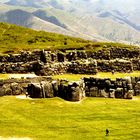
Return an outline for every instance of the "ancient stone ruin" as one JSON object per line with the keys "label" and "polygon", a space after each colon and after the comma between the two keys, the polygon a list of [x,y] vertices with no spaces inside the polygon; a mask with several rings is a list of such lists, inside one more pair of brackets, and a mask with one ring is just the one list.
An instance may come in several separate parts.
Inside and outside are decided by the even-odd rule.
{"label": "ancient stone ruin", "polygon": [[117,72],[115,71],[122,72],[131,72],[134,70],[140,70],[140,50],[138,49],[132,49],[132,50],[116,48],[111,48],[107,50],[100,50],[95,52],[82,50],[61,50],[52,52],[50,51],[44,51],[36,50],[32,52],[30,52],[24,51],[19,54],[0,55],[0,73],[24,73],[33,72],[37,74],[38,75],[45,75],[43,76],[49,75],[65,73],[86,74],[95,74],[98,72],[110,72],[112,71]]}
{"label": "ancient stone ruin", "polygon": [[69,101],[79,101],[85,97],[96,97],[115,98],[126,99],[130,99],[134,96],[140,95],[140,77],[133,77],[119,78],[115,80],[108,79],[108,78],[104,79],[96,78],[90,77],[92,78],[84,78],[79,81],[74,82],[70,82],[66,80],[54,80],[50,77],[46,76],[44,77],[40,77],[21,79],[13,79],[1,80],[0,83],[0,96],[11,95],[15,95],[28,94],[29,97],[34,98],[48,98],[59,97]]}
{"label": "ancient stone ruin", "polygon": [[52,78],[48,78],[48,76],[59,74],[69,73],[78,74],[95,74],[99,72],[131,72],[134,70],[140,70],[140,49],[133,49],[129,50],[125,48],[109,48],[111,49],[100,50],[93,52],[94,51],[76,50],[60,50],[54,51],[36,50],[32,52],[24,51],[18,54],[6,54],[0,56],[0,73],[34,73],[40,77],[35,78],[19,79],[9,79],[0,81],[0,96],[7,95],[17,95],[29,93],[27,94],[32,98],[45,98],[60,97],[66,100],[73,101],[78,101],[86,96],[91,97],[100,97],[115,98],[132,99],[132,97],[140,94],[140,78],[138,77],[132,78],[132,77],[121,79],[116,79],[115,81],[110,79],[86,78],[76,82],[71,82],[64,80],[53,80]]}

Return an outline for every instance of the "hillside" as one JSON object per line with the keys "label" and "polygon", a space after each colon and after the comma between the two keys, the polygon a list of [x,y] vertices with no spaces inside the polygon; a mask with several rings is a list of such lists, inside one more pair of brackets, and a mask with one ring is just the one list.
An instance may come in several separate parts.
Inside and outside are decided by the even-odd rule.
{"label": "hillside", "polygon": [[11,24],[4,23],[0,23],[0,50],[1,52],[12,51],[16,52],[16,51],[24,49],[26,50],[39,49],[43,48],[46,49],[52,49],[65,48],[78,47],[83,46],[91,41],[82,40],[84,39],[70,37],[58,34],[41,31],[37,31],[30,29],[18,26]]}
{"label": "hillside", "polygon": [[94,42],[78,38],[70,37],[71,36],[66,36],[59,34],[41,31],[36,31],[31,29],[18,26],[11,24],[4,23],[0,23],[0,52],[3,53],[1,52],[9,53],[10,51],[13,52],[17,52],[21,50],[25,50],[42,49],[50,50],[63,49],[78,49],[78,48],[82,49],[91,50],[89,51],[105,48],[116,46],[121,47],[126,47],[131,49],[132,47],[132,46],[116,43],[108,43]]}

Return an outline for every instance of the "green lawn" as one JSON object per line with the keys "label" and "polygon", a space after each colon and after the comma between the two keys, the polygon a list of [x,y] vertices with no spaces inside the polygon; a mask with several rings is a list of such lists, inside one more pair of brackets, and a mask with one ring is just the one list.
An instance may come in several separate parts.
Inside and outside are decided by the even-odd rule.
{"label": "green lawn", "polygon": [[113,74],[110,72],[100,72],[95,75],[91,75],[79,74],[68,74],[56,75],[52,77],[55,79],[66,79],[71,81],[75,81],[80,80],[80,78],[86,77],[90,77],[103,78],[109,78],[115,80],[113,79],[119,78],[123,78],[128,76],[135,77],[139,77],[140,75],[140,71],[135,71],[131,73],[121,73],[117,72],[114,74]]}
{"label": "green lawn", "polygon": [[8,74],[0,74],[0,80],[3,79],[8,79],[9,78]]}
{"label": "green lawn", "polygon": [[[72,81],[76,81],[80,80],[80,78],[86,77],[90,77],[105,78],[115,79],[118,78],[123,78],[127,76],[137,77],[140,76],[140,71],[135,71],[131,73],[121,73],[117,72],[114,74],[113,74],[110,72],[100,72],[95,75],[78,74],[70,74],[54,75],[53,78],[56,79],[66,79]],[[37,75],[33,74],[0,74],[0,79],[6,79],[16,77],[14,78],[29,77],[34,77]]]}
{"label": "green lawn", "polygon": [[[45,140],[49,139],[54,140],[98,140],[136,140],[140,139],[140,98],[138,97],[133,100],[112,99],[96,98],[86,98],[79,103],[74,103],[68,102],[58,98],[29,100],[18,99],[15,97],[10,97],[0,97],[0,136],[5,138],[10,137],[14,137],[21,138],[26,137],[37,140]],[[109,136],[105,136],[105,129],[107,128],[111,131]]]}

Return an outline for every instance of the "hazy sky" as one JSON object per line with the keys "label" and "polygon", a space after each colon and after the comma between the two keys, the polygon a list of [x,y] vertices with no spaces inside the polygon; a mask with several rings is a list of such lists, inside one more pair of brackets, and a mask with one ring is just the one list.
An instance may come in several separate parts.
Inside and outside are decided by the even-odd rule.
{"label": "hazy sky", "polygon": [[4,3],[5,2],[10,1],[8,0],[0,0],[0,2]]}
{"label": "hazy sky", "polygon": [[[102,4],[100,5],[105,6],[106,5],[107,6],[111,6],[115,7],[115,6],[123,8],[132,8],[130,9],[137,7],[139,8],[140,6],[139,7],[140,3],[140,0],[64,0],[67,1],[71,1],[75,2],[73,1],[79,2],[79,3],[83,1],[88,2],[93,2],[91,3],[99,2],[99,4]],[[9,0],[0,0],[0,2],[5,3],[3,2],[11,1]],[[61,0],[56,0],[59,2],[60,1],[61,3]],[[47,1],[52,1],[50,0],[44,0]],[[23,0],[18,0],[21,1]],[[42,0],[37,0],[40,1]],[[31,0],[33,1],[35,0]]]}

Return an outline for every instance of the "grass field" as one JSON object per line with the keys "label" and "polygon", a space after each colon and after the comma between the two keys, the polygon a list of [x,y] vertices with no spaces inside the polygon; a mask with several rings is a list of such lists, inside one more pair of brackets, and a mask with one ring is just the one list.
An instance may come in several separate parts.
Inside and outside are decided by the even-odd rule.
{"label": "grass field", "polygon": [[[86,77],[90,77],[105,78],[115,79],[118,78],[123,78],[129,76],[136,77],[140,76],[140,71],[135,71],[131,73],[121,73],[117,72],[114,74],[113,74],[110,72],[100,72],[95,75],[91,75],[79,74],[70,74],[54,75],[53,78],[56,79],[60,79],[58,78],[62,79],[66,79],[72,81],[76,81],[80,80],[80,78]],[[33,74],[0,74],[0,79],[16,78],[27,77],[34,77],[37,75]]]}
{"label": "grass field", "polygon": [[123,78],[128,76],[135,77],[139,77],[140,75],[140,71],[135,71],[131,73],[121,73],[117,72],[114,74],[113,74],[110,72],[100,72],[95,75],[91,75],[79,74],[68,74],[56,75],[52,77],[55,79],[60,79],[58,78],[62,79],[66,79],[71,81],[75,81],[80,80],[80,78],[86,77],[90,77],[103,78],[109,78],[115,80],[113,79],[119,78]]}
{"label": "grass field", "polygon": [[[134,100],[111,99],[97,98],[84,98],[81,102],[75,103],[68,102],[58,98],[29,100],[18,99],[12,96],[10,97],[0,97],[0,134],[1,138],[10,138],[14,137],[19,138],[29,138],[37,140],[48,140],[46,139],[53,140],[140,140],[140,97],[135,97]],[[110,132],[109,136],[105,136],[105,129],[108,128]]]}

